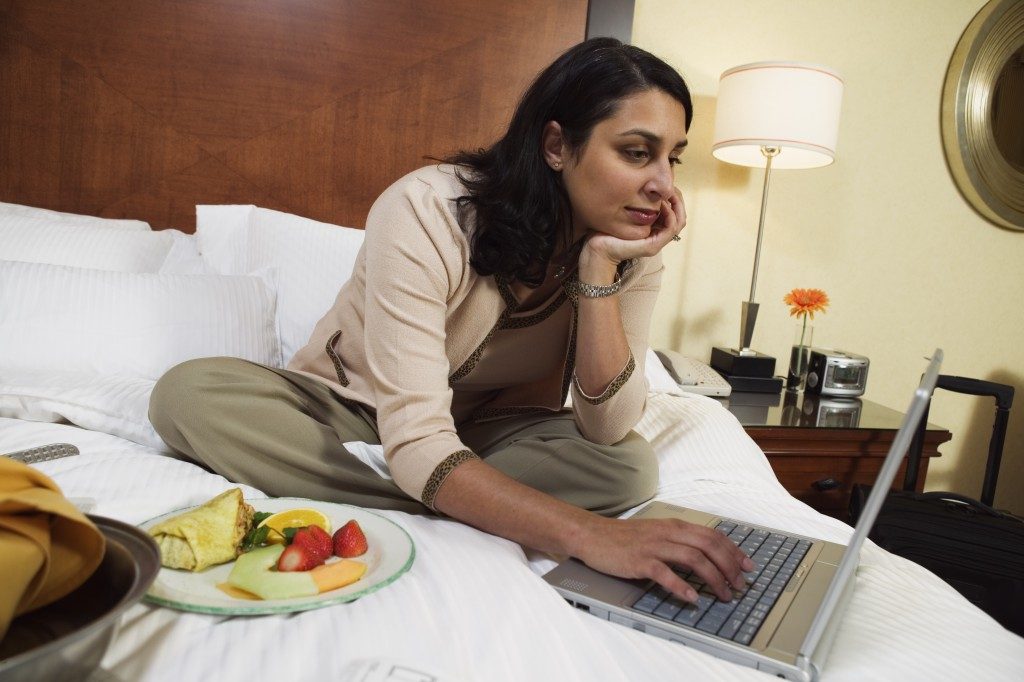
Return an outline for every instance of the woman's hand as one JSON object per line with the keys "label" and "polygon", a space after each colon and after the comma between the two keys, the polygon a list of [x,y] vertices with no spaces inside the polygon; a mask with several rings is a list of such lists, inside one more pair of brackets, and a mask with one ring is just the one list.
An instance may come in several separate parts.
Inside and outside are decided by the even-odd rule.
{"label": "woman's hand", "polygon": [[742,572],[753,570],[755,564],[730,540],[717,530],[676,519],[610,519],[594,515],[588,531],[581,535],[573,555],[596,570],[625,578],[651,578],[668,591],[687,601],[696,601],[697,591],[672,570],[673,566],[691,569],[708,585],[721,600],[732,601],[732,588],[741,589],[746,582]]}
{"label": "woman's hand", "polygon": [[716,530],[675,519],[613,519],[579,508],[519,482],[478,459],[471,459],[457,466],[444,481],[435,498],[436,508],[444,514],[485,531],[542,551],[574,556],[598,571],[625,578],[651,578],[681,599],[692,601],[698,596],[691,586],[673,571],[672,566],[692,569],[722,600],[732,599],[730,586],[738,588],[744,585],[743,571],[753,570],[754,565],[731,540]]}
{"label": "woman's hand", "polygon": [[581,266],[584,258],[601,257],[614,264],[633,258],[653,256],[662,250],[672,239],[680,234],[686,224],[686,213],[682,195],[679,189],[674,187],[671,195],[661,202],[660,215],[652,226],[650,235],[643,239],[624,239],[593,229],[581,255]]}

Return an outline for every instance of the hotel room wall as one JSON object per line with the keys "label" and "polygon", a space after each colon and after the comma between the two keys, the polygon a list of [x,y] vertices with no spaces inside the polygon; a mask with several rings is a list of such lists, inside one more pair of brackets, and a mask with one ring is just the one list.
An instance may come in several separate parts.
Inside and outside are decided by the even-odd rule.
{"label": "hotel room wall", "polygon": [[[737,346],[740,305],[749,292],[763,172],[722,163],[710,156],[719,73],[741,63],[775,59],[820,62],[841,72],[845,87],[836,163],[823,169],[773,173],[756,298],[762,304],[752,347],[779,358],[777,373],[783,373],[796,324],[781,299],[792,287],[822,287],[833,301],[826,313],[815,318],[815,345],[861,353],[872,359],[866,398],[902,410],[931,350],[939,345],[947,352],[943,373],[987,379],[1018,386],[1018,400],[1012,412],[995,505],[1024,514],[1024,321],[1020,301],[1024,299],[1024,232],[1000,228],[979,217],[959,194],[945,163],[940,130],[940,99],[948,61],[963,31],[985,0],[865,0],[857,3],[793,0],[766,3],[755,0],[637,0],[632,41],[666,59],[684,74],[694,94],[696,111],[683,164],[676,174],[690,216],[684,239],[666,251],[666,272],[652,330],[652,342],[707,361],[712,345]],[[979,496],[993,412],[991,400],[940,392],[928,420],[954,433],[930,468],[925,488]]]}

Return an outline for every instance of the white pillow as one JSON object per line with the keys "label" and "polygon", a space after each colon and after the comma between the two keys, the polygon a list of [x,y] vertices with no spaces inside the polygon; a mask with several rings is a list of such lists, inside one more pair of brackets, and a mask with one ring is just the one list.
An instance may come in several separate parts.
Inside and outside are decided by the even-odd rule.
{"label": "white pillow", "polygon": [[0,417],[46,422],[68,422],[86,429],[111,434],[162,451],[170,451],[153,427],[148,417],[148,404],[155,382],[149,379],[113,376],[100,376],[87,372],[28,371],[24,372],[5,372],[0,379]]}
{"label": "white pillow", "polygon": [[671,376],[653,349],[649,347],[646,352],[645,369],[645,375],[648,381],[649,387],[649,393],[653,394],[660,393],[665,393],[673,395],[683,395],[684,393],[679,386]]}
{"label": "white pillow", "polygon": [[315,325],[333,303],[342,285],[350,278],[357,254],[363,243],[364,234],[362,230],[334,225],[250,205],[201,206],[197,207],[197,237],[202,258],[218,273],[234,275],[248,274],[265,267],[273,267],[278,273],[278,324],[282,348],[282,358],[285,364],[308,342]]}
{"label": "white pillow", "polygon": [[52,222],[57,221],[72,225],[81,224],[148,231],[152,228],[146,221],[127,219],[114,219],[61,212],[24,205],[0,202],[0,224],[10,218],[23,217],[34,217],[47,219]]}
{"label": "white pillow", "polygon": [[155,272],[161,267],[172,247],[173,239],[170,233],[136,230],[128,230],[87,223],[76,224],[37,216],[7,216],[0,224],[0,260],[42,263],[127,272]]}
{"label": "white pillow", "polygon": [[280,351],[274,326],[275,300],[273,290],[261,278],[114,272],[43,264],[0,261],[0,377],[7,371],[73,371],[140,378],[157,379],[169,368],[192,357],[234,356],[273,366],[280,364]]}
{"label": "white pillow", "polygon": [[201,256],[198,247],[198,241],[194,234],[188,234],[174,229],[165,229],[160,232],[170,235],[172,245],[158,272],[172,274],[216,274]]}

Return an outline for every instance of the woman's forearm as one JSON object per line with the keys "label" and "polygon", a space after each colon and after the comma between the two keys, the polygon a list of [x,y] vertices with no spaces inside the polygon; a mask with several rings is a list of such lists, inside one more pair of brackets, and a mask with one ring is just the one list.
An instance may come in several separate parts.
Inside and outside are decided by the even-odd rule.
{"label": "woman's forearm", "polygon": [[[619,295],[596,298],[579,297],[575,362],[575,373],[581,389],[589,396],[599,396],[623,369],[628,361],[630,351],[621,318]],[[584,283],[605,286],[613,283],[618,265],[600,257],[587,258],[585,253],[581,258],[579,266],[579,279]]]}
{"label": "woman's forearm", "polygon": [[492,467],[481,460],[471,460],[462,464],[449,474],[435,497],[435,507],[444,514],[485,531],[542,551],[578,556],[581,544],[592,527],[604,520],[597,515],[569,504],[521,483]]}
{"label": "woman's forearm", "polygon": [[576,557],[597,570],[626,578],[651,578],[682,599],[697,600],[697,592],[669,567],[675,565],[691,568],[725,601],[731,598],[730,587],[739,588],[744,584],[742,570],[753,570],[753,565],[731,541],[713,529],[684,522],[678,519],[610,519],[574,506],[520,483],[490,466],[483,460],[473,459],[460,464],[445,480],[435,498],[435,507],[448,516],[479,529],[541,551]]}

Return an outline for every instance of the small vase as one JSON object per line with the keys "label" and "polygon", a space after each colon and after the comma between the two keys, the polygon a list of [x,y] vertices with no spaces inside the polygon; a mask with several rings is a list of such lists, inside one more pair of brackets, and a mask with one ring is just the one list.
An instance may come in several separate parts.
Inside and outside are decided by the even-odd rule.
{"label": "small vase", "polygon": [[805,389],[814,330],[813,326],[805,321],[796,326],[793,344],[791,350],[787,381],[787,390],[801,392]]}

